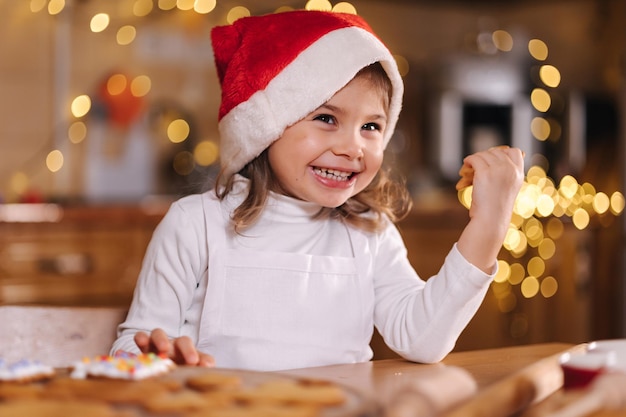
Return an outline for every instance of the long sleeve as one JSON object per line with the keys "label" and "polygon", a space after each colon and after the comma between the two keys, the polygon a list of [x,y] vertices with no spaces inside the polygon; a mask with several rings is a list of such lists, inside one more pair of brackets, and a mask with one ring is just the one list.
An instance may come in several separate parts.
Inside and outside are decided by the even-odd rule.
{"label": "long sleeve", "polygon": [[406,248],[397,229],[390,225],[385,232],[379,235],[378,252],[375,257],[374,266],[376,307],[374,320],[379,331],[388,345],[399,354],[409,360],[426,363],[433,363],[441,360],[452,350],[460,334],[469,322],[480,306],[493,276],[486,274],[466,261],[454,245],[447,256],[443,265],[437,274],[426,281],[421,280],[408,261]]}
{"label": "long sleeve", "polygon": [[194,300],[202,277],[206,272],[207,259],[205,226],[199,196],[191,196],[174,203],[156,228],[146,252],[135,290],[134,297],[127,318],[118,328],[118,338],[114,343],[111,351],[124,350],[132,352],[138,351],[133,339],[134,335],[137,331],[149,332],[156,328],[161,328],[171,337],[179,337],[185,332],[195,340],[197,336],[197,325],[198,320],[193,312],[201,308]]}

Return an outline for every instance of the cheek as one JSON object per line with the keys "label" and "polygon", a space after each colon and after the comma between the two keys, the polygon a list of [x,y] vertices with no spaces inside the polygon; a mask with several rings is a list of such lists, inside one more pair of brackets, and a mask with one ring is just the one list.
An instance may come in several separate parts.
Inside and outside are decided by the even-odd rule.
{"label": "cheek", "polygon": [[383,161],[384,155],[384,149],[380,146],[370,150],[366,155],[367,159],[366,161],[368,169],[372,169],[377,171],[381,166]]}

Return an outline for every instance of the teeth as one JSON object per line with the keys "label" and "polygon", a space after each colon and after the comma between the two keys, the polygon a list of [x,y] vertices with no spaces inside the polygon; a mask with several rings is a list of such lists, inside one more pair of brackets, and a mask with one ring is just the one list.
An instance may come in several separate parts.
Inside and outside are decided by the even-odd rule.
{"label": "teeth", "polygon": [[320,176],[338,181],[347,181],[352,174],[352,172],[348,172],[331,169],[321,168],[314,168],[315,173]]}

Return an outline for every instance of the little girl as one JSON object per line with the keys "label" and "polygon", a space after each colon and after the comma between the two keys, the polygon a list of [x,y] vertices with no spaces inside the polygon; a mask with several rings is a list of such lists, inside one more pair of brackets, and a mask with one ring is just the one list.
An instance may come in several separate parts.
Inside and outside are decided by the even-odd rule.
{"label": "little girl", "polygon": [[256,370],[274,370],[368,361],[373,357],[369,344],[375,325],[388,345],[407,360],[436,363],[451,351],[458,337],[480,305],[496,270],[496,259],[510,221],[513,204],[523,180],[523,159],[519,149],[495,148],[465,158],[466,183],[474,183],[469,222],[437,275],[424,282],[408,262],[404,244],[394,223],[410,211],[410,199],[403,185],[395,183],[382,167],[384,149],[393,133],[401,107],[403,84],[392,55],[360,17],[337,13],[299,11],[238,19],[233,25],[214,28],[211,36],[223,95],[219,118],[222,170],[214,190],[175,202],[153,234],[126,321],[120,325],[112,351],[167,353],[176,363]]}

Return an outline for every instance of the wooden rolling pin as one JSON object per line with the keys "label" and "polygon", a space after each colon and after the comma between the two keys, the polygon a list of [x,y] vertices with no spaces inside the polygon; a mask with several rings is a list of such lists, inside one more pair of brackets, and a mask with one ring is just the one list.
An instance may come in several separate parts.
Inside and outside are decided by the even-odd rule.
{"label": "wooden rolling pin", "polygon": [[[540,360],[493,384],[480,391],[470,399],[448,412],[443,413],[439,417],[510,417],[523,410],[530,405],[545,398],[562,387],[563,383],[563,375],[560,365],[560,357],[564,352]],[[586,345],[578,345],[566,351],[572,353],[583,353]]]}

